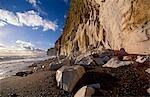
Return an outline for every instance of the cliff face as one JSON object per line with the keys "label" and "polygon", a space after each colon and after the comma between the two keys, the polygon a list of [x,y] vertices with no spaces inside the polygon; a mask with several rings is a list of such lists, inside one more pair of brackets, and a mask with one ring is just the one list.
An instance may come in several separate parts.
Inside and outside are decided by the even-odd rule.
{"label": "cliff face", "polygon": [[55,56],[56,55],[56,51],[55,48],[49,48],[47,51],[47,55],[51,56]]}
{"label": "cliff face", "polygon": [[93,48],[103,49],[101,48],[108,49],[119,50],[120,48],[124,48],[128,53],[137,54],[150,54],[150,0],[72,0],[70,9],[66,23],[63,34],[57,41],[55,46],[59,53],[59,54],[64,55],[70,54],[74,52],[84,52],[89,49],[95,49]]}

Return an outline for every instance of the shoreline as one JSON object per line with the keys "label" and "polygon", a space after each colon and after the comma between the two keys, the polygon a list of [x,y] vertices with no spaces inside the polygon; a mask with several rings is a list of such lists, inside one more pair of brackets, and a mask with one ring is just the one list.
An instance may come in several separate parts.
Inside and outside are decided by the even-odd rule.
{"label": "shoreline", "polygon": [[[65,95],[65,97],[72,97],[72,95],[71,94],[66,92],[63,90],[59,89],[56,85],[55,77],[56,71],[50,71],[48,65],[51,60],[52,62],[52,59],[48,59],[43,61],[37,62],[36,62],[27,67],[25,71],[31,71],[34,73],[29,74],[26,76],[20,77],[22,76],[16,76],[14,75],[0,80],[0,97],[41,97],[42,94],[42,97],[63,97],[61,96]],[[44,68],[41,67],[44,66]],[[35,68],[36,67],[38,68]],[[52,96],[53,95],[55,96]]]}
{"label": "shoreline", "polygon": [[[133,65],[122,66],[117,68],[113,68],[97,66],[91,67],[85,67],[86,72],[76,85],[74,89],[71,93],[65,91],[57,87],[56,76],[56,70],[50,70],[49,64],[52,63],[57,63],[57,58],[54,58],[50,59],[38,62],[31,65],[25,70],[29,72],[32,71],[32,73],[29,73],[25,76],[12,76],[8,78],[2,79],[0,82],[0,97],[12,97],[10,96],[17,97],[73,97],[78,90],[84,85],[87,85],[99,82],[101,88],[96,90],[94,95],[91,97],[99,97],[99,95],[104,96],[109,96],[107,97],[113,96],[115,97],[116,95],[129,97],[126,95],[135,96],[150,96],[147,92],[148,87],[149,89],[150,75],[144,71],[148,68],[150,68],[150,64],[148,63],[136,63]],[[70,66],[69,64],[67,60],[69,58],[66,58],[63,64],[63,65]],[[75,66],[76,65],[71,65],[71,66]],[[60,60],[64,60],[63,58]]]}
{"label": "shoreline", "polygon": [[16,75],[14,74],[20,71],[26,71],[24,70],[28,69],[28,67],[35,63],[39,63],[40,62],[48,59],[52,57],[47,56],[45,57],[39,57],[35,58],[37,57],[32,58],[20,59],[15,60],[5,61],[0,62],[0,80],[5,78],[10,77],[14,75]]}

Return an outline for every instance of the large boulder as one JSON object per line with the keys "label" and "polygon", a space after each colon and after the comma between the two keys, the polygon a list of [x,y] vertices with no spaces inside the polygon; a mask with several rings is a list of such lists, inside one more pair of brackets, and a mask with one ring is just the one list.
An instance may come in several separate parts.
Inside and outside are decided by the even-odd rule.
{"label": "large boulder", "polygon": [[60,63],[50,63],[49,66],[50,70],[58,70],[61,66],[62,68],[62,64]]}
{"label": "large boulder", "polygon": [[97,52],[93,51],[94,52],[91,51],[90,53],[90,51],[86,53],[82,54],[75,59],[75,64],[86,66],[101,65],[103,65],[109,61],[113,55],[113,52],[108,50],[102,50],[101,53],[98,49]]}
{"label": "large boulder", "polygon": [[125,61],[134,60],[133,56],[123,56],[123,60]]}
{"label": "large boulder", "polygon": [[148,91],[147,92],[150,94],[150,88],[146,90]]}
{"label": "large boulder", "polygon": [[94,64],[94,62],[92,58],[93,57],[88,56],[86,57],[85,57],[80,60],[76,60],[75,63],[76,64],[84,66],[89,66]]}
{"label": "large boulder", "polygon": [[100,88],[100,84],[99,83],[93,84],[91,84],[86,86],[91,87],[95,89],[99,89]]}
{"label": "large boulder", "polygon": [[111,59],[107,56],[103,56],[105,57],[94,58],[94,61],[97,63],[95,64],[103,65],[109,61]]}
{"label": "large boulder", "polygon": [[150,60],[150,56],[137,56],[136,62],[143,63]]}
{"label": "large boulder", "polygon": [[87,86],[83,86],[80,90],[78,90],[76,94],[75,93],[74,97],[90,97],[95,93],[95,89],[91,87]]}
{"label": "large boulder", "polygon": [[102,66],[105,67],[117,68],[121,66],[125,66],[128,65],[133,64],[133,61],[121,61],[117,58],[119,57],[114,57],[108,61],[105,65]]}
{"label": "large boulder", "polygon": [[57,86],[60,87],[60,88],[65,90],[66,91],[71,92],[75,86],[76,84],[83,75],[85,72],[85,71],[84,67],[78,65],[76,66],[63,66],[59,69],[57,70],[56,75]]}
{"label": "large boulder", "polygon": [[146,72],[150,74],[150,68],[149,68],[145,70]]}
{"label": "large boulder", "polygon": [[87,65],[88,66],[89,64],[90,66],[93,61],[93,57],[91,55],[91,51],[88,52],[84,53],[83,53],[75,57],[75,63],[73,64],[83,65]]}
{"label": "large boulder", "polygon": [[108,50],[102,50],[101,52],[94,54],[92,54],[94,61],[97,65],[103,65],[107,63],[112,57],[113,55],[114,57],[114,51]]}
{"label": "large boulder", "polygon": [[31,71],[20,71],[22,72],[18,72],[14,75],[17,76],[24,77],[28,75],[34,73]]}

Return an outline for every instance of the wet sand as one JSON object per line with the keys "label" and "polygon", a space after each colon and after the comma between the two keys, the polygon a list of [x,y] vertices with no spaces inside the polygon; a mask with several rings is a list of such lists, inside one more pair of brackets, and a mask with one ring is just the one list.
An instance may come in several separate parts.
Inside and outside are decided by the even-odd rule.
{"label": "wet sand", "polygon": [[41,61],[42,60],[48,59],[50,57],[40,57],[38,58],[34,57],[36,58],[32,58],[20,59],[11,60],[7,61],[9,60],[3,61],[1,61],[0,64],[0,80],[4,78],[10,77],[11,76],[15,74],[20,71],[26,70],[28,66],[32,65],[33,63],[37,63]]}
{"label": "wet sand", "polygon": [[[34,65],[38,65],[36,70],[31,66],[30,66],[25,70],[28,71],[33,71],[33,73],[23,77],[19,76],[13,76],[0,80],[0,97],[69,97],[73,96],[71,94],[64,91],[65,90],[60,90],[56,85],[55,75],[56,71],[51,71],[48,69],[48,65],[51,60],[45,60],[47,61],[42,61],[37,64],[37,63],[32,64]],[[41,67],[44,66],[44,68]]]}
{"label": "wet sand", "polygon": [[5,79],[0,81],[0,88],[1,86],[0,91],[1,97],[12,97],[10,96],[15,97],[67,97],[68,94],[68,96],[69,97],[72,95],[69,96],[69,94],[64,91],[59,89],[59,88],[56,87],[55,76],[55,72],[49,71],[44,71],[42,72],[37,72],[32,74],[25,77],[21,77],[15,76],[8,78]]}

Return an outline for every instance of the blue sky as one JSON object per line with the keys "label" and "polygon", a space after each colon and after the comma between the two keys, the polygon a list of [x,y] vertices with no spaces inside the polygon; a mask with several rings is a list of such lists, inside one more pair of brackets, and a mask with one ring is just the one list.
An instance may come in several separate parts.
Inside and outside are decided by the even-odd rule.
{"label": "blue sky", "polygon": [[[40,48],[46,50],[54,45],[55,42],[59,37],[61,35],[67,13],[69,8],[69,0],[0,0],[0,47],[10,48],[16,46],[21,45],[21,47],[26,46],[26,49],[28,46],[32,46],[34,48]],[[17,41],[21,41],[19,43],[18,45]]]}

